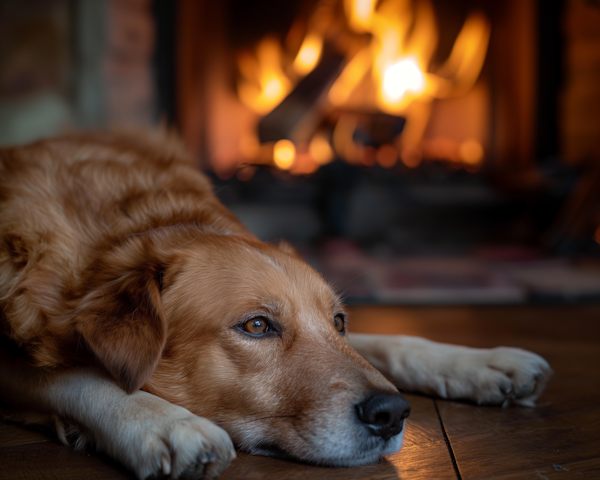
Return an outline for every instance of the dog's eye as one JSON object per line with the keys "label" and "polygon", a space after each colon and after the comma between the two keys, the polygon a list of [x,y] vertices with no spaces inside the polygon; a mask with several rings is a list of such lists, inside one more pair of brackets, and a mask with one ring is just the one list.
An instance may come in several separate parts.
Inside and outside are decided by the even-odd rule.
{"label": "dog's eye", "polygon": [[336,330],[341,333],[345,333],[345,316],[342,314],[336,314],[334,318],[334,325]]}
{"label": "dog's eye", "polygon": [[243,330],[248,333],[254,335],[260,335],[265,333],[270,330],[270,326],[264,318],[260,317],[256,317],[247,321],[243,325]]}

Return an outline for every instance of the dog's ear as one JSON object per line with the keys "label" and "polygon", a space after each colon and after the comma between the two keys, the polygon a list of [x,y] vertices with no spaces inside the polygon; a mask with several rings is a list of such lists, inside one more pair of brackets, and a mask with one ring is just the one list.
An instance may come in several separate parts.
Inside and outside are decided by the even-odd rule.
{"label": "dog's ear", "polygon": [[300,256],[297,252],[296,250],[291,244],[284,240],[280,240],[277,245],[277,248],[282,251],[293,256],[300,258]]}
{"label": "dog's ear", "polygon": [[93,263],[89,271],[94,273],[85,287],[87,292],[80,301],[76,311],[77,330],[83,337],[94,354],[106,369],[121,385],[129,393],[138,390],[151,376],[161,357],[166,339],[167,327],[161,297],[162,265],[148,254],[147,248],[129,245],[112,251],[107,255]]}

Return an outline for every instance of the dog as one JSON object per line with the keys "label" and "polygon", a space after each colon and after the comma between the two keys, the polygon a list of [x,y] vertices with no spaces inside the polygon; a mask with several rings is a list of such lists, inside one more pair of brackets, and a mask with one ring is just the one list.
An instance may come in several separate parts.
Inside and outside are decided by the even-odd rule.
{"label": "dog", "polygon": [[0,151],[0,325],[3,349],[0,358],[0,394],[2,401],[15,407],[10,419],[53,426],[62,442],[81,448],[90,444],[121,462],[142,479],[153,475],[174,478],[214,478],[228,466],[237,450],[330,466],[364,465],[400,449],[409,405],[397,389],[491,405],[534,405],[552,370],[539,355],[515,348],[477,349],[436,343],[415,337],[348,334],[345,309],[332,288],[285,243],[274,245],[259,241],[217,200],[206,177],[195,169],[180,141],[161,133],[101,133],[66,136]]}

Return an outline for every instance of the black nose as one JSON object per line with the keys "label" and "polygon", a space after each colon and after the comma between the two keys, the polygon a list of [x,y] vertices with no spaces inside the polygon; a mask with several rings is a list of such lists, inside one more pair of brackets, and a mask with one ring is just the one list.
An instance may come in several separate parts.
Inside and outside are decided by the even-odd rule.
{"label": "black nose", "polygon": [[399,394],[379,393],[372,396],[366,400],[356,405],[357,416],[373,434],[381,437],[386,440],[398,434],[402,431],[404,419],[410,414],[410,404]]}

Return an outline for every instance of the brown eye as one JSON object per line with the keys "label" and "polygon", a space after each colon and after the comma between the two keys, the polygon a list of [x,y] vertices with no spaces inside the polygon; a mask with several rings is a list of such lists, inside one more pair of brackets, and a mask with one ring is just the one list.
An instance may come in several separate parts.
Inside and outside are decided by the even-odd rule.
{"label": "brown eye", "polygon": [[255,335],[259,335],[265,333],[269,330],[269,325],[265,319],[261,317],[256,317],[247,321],[243,325],[243,330],[248,333]]}
{"label": "brown eye", "polygon": [[343,333],[345,332],[345,316],[342,314],[336,314],[334,318],[334,324],[335,328],[338,332]]}

